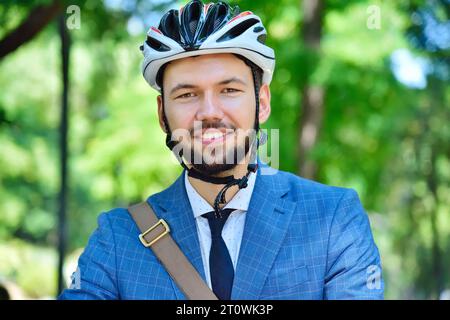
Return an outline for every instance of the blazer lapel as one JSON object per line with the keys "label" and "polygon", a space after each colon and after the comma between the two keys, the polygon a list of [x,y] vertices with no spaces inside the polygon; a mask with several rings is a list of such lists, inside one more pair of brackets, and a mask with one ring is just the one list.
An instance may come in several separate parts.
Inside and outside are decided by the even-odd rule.
{"label": "blazer lapel", "polygon": [[[232,292],[232,299],[258,299],[262,289],[286,234],[296,203],[283,198],[289,190],[288,186],[277,179],[276,175],[261,175],[261,168],[259,170],[246,218],[243,237],[236,269]],[[184,171],[181,175],[168,189],[152,196],[147,200],[157,215],[168,223],[171,229],[171,235],[189,260],[201,276],[205,280],[204,268],[201,256],[200,248],[195,220],[193,214],[185,188]],[[187,299],[180,290],[175,290],[178,299]]]}
{"label": "blazer lapel", "polygon": [[276,256],[281,246],[288,228],[296,203],[283,198],[289,190],[288,186],[277,179],[275,175],[261,175],[261,171],[259,170],[246,218],[245,227],[238,260],[232,292],[232,299],[258,299]]}
{"label": "blazer lapel", "polygon": [[[148,201],[154,210],[157,216],[165,220],[168,224],[171,230],[171,235],[182,251],[195,268],[202,278],[205,280],[204,266],[203,265],[195,220],[185,188],[184,176],[184,170],[180,177],[167,189],[149,198]],[[175,290],[179,299],[186,299],[179,290]]]}

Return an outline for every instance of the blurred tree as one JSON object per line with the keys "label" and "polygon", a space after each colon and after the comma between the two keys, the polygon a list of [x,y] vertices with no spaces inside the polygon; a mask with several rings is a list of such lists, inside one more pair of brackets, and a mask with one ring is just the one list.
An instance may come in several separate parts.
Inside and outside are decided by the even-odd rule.
{"label": "blurred tree", "polygon": [[317,68],[320,57],[320,45],[322,33],[324,9],[324,5],[322,0],[302,0],[303,15],[302,40],[305,46],[305,57],[307,61],[304,65],[308,67],[308,77],[304,79],[301,97],[301,120],[299,136],[299,153],[298,157],[299,161],[298,173],[302,176],[309,179],[315,179],[316,175],[316,163],[308,156],[312,148],[316,145],[322,125],[324,110],[324,87],[310,82],[309,76],[314,74],[314,69]]}
{"label": "blurred tree", "polygon": [[[450,78],[450,11],[449,0],[438,1],[411,1],[406,3],[404,8],[412,14],[406,34],[416,53],[425,59],[424,71],[427,75],[427,88],[418,94],[410,110],[411,122],[405,131],[403,139],[414,144],[408,147],[411,159],[405,159],[396,175],[397,179],[406,179],[410,185],[404,192],[406,199],[406,213],[409,220],[410,232],[409,241],[400,238],[398,243],[402,253],[410,253],[415,251],[415,258],[420,266],[415,274],[414,289],[423,297],[438,298],[443,291],[450,286],[450,273],[448,269],[450,250],[450,227],[448,222],[450,185],[449,161],[450,157],[450,130],[448,124],[450,120],[449,82]],[[429,226],[428,232],[423,233],[423,225]],[[404,255],[404,261],[412,258]]]}
{"label": "blurred tree", "polygon": [[[298,173],[301,161],[313,162],[315,179],[324,183],[356,188],[368,212],[383,261],[387,298],[435,298],[439,291],[450,286],[448,267],[450,263],[450,154],[448,64],[448,27],[448,1],[420,1],[404,0],[396,2],[357,0],[348,1],[332,0],[323,1],[320,29],[313,27],[314,39],[320,39],[320,49],[315,50],[308,46],[306,13],[298,0],[250,0],[233,1],[261,16],[269,32],[268,44],[274,48],[277,56],[277,66],[272,86],[272,115],[264,127],[280,129],[280,169]],[[71,180],[69,186],[69,250],[84,247],[96,224],[95,220],[99,212],[138,201],[168,186],[181,170],[164,145],[164,135],[158,125],[154,93],[143,80],[139,70],[141,58],[138,48],[149,25],[155,25],[162,6],[172,6],[172,2],[159,1],[86,0],[79,3],[81,10],[81,29],[69,31],[73,42],[70,80],[72,84],[69,139]],[[55,201],[58,189],[57,140],[59,93],[59,44],[55,24],[51,23],[20,49],[0,61],[0,240],[5,242],[17,237],[37,246],[55,246]],[[304,89],[308,85],[322,90],[322,119],[317,121],[318,135],[305,156],[301,157],[299,134],[309,121],[305,109]],[[51,1],[28,0],[18,3],[6,0],[0,6],[0,38],[12,32],[37,5],[48,5]],[[401,50],[425,60],[425,83],[415,87],[398,80],[393,56]],[[369,6],[377,6],[381,14],[380,29],[371,29],[367,26]],[[416,65],[407,64],[405,69],[411,71]],[[414,75],[410,71],[405,78],[411,81]]]}
{"label": "blurred tree", "polygon": [[[62,9],[62,5],[61,1],[54,1],[47,4],[40,4],[39,2],[35,5],[21,24],[8,34],[4,38],[0,40],[0,59],[17,49],[18,47],[31,40],[57,16]],[[7,1],[3,4],[7,11],[11,6],[16,5],[16,1]]]}
{"label": "blurred tree", "polygon": [[[171,1],[161,1],[156,5],[150,5],[143,1],[135,1],[134,6],[126,8],[109,6],[97,1],[79,1],[83,18],[83,29],[76,33],[72,32],[77,40],[85,46],[94,43],[99,44],[97,52],[100,64],[92,73],[92,80],[87,82],[93,85],[88,91],[88,98],[94,107],[97,101],[103,101],[108,92],[108,83],[113,81],[114,65],[122,62],[117,58],[114,45],[128,34],[128,24],[132,16],[144,10],[148,14],[152,9],[166,7]],[[0,238],[20,237],[36,244],[55,244],[56,234],[63,235],[64,227],[62,223],[57,234],[53,228],[55,219],[54,214],[54,205],[38,203],[36,199],[44,199],[45,192],[40,188],[33,188],[31,183],[28,187],[22,179],[23,173],[21,169],[15,174],[5,170],[2,174],[2,186],[0,194],[4,201],[5,214],[0,217]],[[37,36],[52,19],[67,4],[63,1],[56,1],[50,4],[44,1],[31,1],[19,3],[9,1],[2,4],[0,12],[1,19],[13,17],[21,23],[15,24],[4,24],[0,34],[7,34],[0,42],[0,50],[4,56]],[[14,89],[9,93],[0,97],[1,123],[4,130],[2,137],[27,160],[27,167],[35,161],[30,155],[28,143],[34,147],[34,142],[29,143],[30,134],[35,140],[38,136],[27,128],[20,129],[20,136],[25,138],[26,144],[15,138],[14,131],[23,120],[17,113],[21,108],[25,112],[31,112],[23,107],[23,99],[8,99],[14,96]],[[56,153],[56,118],[51,119],[51,123],[39,123],[39,118],[31,116],[32,128],[42,127],[44,131],[53,130],[49,135],[52,139],[40,139],[40,155],[36,160],[41,161],[42,152]],[[85,217],[91,227],[83,234],[76,228],[71,228],[71,247],[84,245],[88,234],[92,233],[93,218]],[[66,45],[61,52],[64,53],[64,101],[63,105],[67,105],[68,91],[66,87],[68,80],[68,53]],[[45,188],[50,200],[56,198],[56,188],[49,189],[49,177],[35,179]],[[4,154],[10,154],[3,161],[5,168],[16,165],[12,163],[17,160],[8,145],[4,143]],[[62,160],[66,159],[65,155],[74,138],[70,138],[70,143],[61,138]],[[57,35],[53,27],[42,36],[46,39],[41,42],[48,40],[52,41]],[[64,186],[61,192],[62,202],[59,210],[61,215],[66,204]],[[38,105],[54,105],[48,98],[55,98],[55,90],[50,97],[45,89],[47,95],[44,99],[51,103],[38,103]],[[69,189],[71,194],[81,194],[77,190],[80,185],[76,184]],[[66,20],[62,17],[59,30],[66,31]],[[55,179],[51,185],[55,186],[58,178],[54,170],[51,177]],[[70,199],[69,207],[74,207],[71,203],[78,203],[80,198]],[[61,128],[67,128],[67,118],[63,117]],[[8,60],[10,68],[15,64],[13,57]],[[60,241],[60,248],[64,254],[64,241]],[[65,174],[58,176],[64,185]],[[49,61],[45,56],[37,54],[39,58]],[[95,118],[90,118],[92,127],[95,123]],[[34,200],[29,202],[25,193]],[[58,63],[58,59],[53,58],[49,60]],[[58,74],[52,64],[53,74]],[[39,76],[45,78],[46,74],[38,73]],[[14,195],[5,191],[7,189],[13,191]],[[39,110],[30,110],[39,115]],[[137,51],[138,46],[134,43],[133,47]],[[25,18],[17,17],[18,12]],[[44,166],[48,166],[46,162],[41,162]],[[4,74],[12,75],[15,71]],[[73,240],[74,236],[80,243]],[[29,62],[24,65],[34,65]],[[81,210],[77,207],[75,213]],[[63,174],[65,166],[63,160]],[[138,198],[135,192],[134,197]]]}

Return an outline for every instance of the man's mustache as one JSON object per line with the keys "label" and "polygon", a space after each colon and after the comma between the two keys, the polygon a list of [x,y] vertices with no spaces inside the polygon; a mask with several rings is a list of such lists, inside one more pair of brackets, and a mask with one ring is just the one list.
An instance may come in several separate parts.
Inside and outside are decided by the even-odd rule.
{"label": "man's mustache", "polygon": [[192,127],[189,131],[192,137],[193,135],[194,137],[194,132],[198,132],[199,130],[210,129],[216,129],[221,130],[219,129],[237,130],[235,129],[237,128],[230,124],[227,124],[223,122],[216,122],[206,121],[202,122],[197,120],[194,124],[193,129]]}

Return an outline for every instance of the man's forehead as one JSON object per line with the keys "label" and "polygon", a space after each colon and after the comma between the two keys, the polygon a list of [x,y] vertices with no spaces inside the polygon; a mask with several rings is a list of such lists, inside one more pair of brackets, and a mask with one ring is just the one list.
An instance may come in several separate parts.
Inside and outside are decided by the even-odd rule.
{"label": "man's forehead", "polygon": [[182,82],[211,81],[216,83],[231,79],[240,81],[245,83],[252,77],[251,70],[242,60],[233,54],[226,53],[224,54],[213,54],[189,57],[173,61],[168,64],[165,70],[164,81],[168,81],[171,84]]}

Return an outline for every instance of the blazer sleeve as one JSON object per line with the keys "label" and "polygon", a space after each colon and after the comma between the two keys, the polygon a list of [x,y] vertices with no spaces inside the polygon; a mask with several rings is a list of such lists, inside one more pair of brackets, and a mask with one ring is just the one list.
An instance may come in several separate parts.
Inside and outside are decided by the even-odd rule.
{"label": "blazer sleeve", "polygon": [[383,299],[384,295],[384,285],[382,277],[382,273],[380,256],[376,245],[373,238],[368,217],[361,204],[357,194],[354,190],[347,189],[336,208],[331,224],[328,244],[327,263],[325,280],[324,295],[324,299],[362,299],[366,300],[377,299]]}
{"label": "blazer sleeve", "polygon": [[113,231],[107,213],[102,213],[98,219],[98,227],[91,236],[85,249],[78,261],[78,267],[72,276],[72,282],[69,288],[64,290],[60,295],[58,299],[63,300],[95,300],[120,299],[117,288],[115,244]]}

